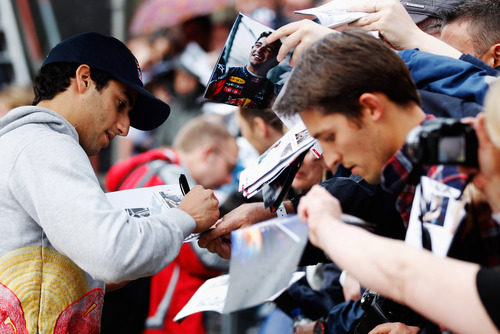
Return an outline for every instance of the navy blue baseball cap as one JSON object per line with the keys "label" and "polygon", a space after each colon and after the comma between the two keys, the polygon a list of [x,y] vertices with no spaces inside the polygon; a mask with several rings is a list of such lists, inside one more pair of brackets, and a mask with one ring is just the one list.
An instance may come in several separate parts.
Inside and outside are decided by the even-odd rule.
{"label": "navy blue baseball cap", "polygon": [[411,0],[407,1],[401,1],[401,2],[412,18],[416,25],[429,17],[441,18],[441,14],[454,8],[455,6],[464,2],[464,0]]}
{"label": "navy blue baseball cap", "polygon": [[103,71],[111,75],[115,79],[138,93],[133,109],[130,112],[130,121],[132,127],[142,130],[151,130],[159,126],[167,119],[170,112],[170,106],[157,98],[145,89],[142,80],[142,73],[138,61],[124,43],[113,37],[107,36],[93,32],[88,32],[75,35],[63,41],[55,46],[49,53],[42,66],[53,63],[60,62],[86,64],[93,68]]}

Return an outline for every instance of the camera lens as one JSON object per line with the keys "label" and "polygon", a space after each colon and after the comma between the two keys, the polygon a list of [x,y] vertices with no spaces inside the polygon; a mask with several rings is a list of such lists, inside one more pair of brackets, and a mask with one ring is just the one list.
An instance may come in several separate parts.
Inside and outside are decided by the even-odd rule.
{"label": "camera lens", "polygon": [[415,163],[419,161],[421,157],[421,153],[419,149],[421,142],[420,134],[421,132],[421,126],[418,126],[410,131],[407,135],[406,138],[406,148],[407,152],[410,156],[411,160]]}

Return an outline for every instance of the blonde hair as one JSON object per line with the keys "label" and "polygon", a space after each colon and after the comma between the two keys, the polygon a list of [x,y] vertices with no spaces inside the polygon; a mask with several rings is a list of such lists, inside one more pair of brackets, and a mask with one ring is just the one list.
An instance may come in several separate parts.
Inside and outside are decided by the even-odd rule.
{"label": "blonde hair", "polygon": [[12,109],[20,106],[31,105],[34,97],[33,89],[30,87],[26,87],[10,86],[0,91],[0,103],[4,104],[8,109]]}
{"label": "blonde hair", "polygon": [[177,150],[188,153],[201,146],[208,143],[218,143],[230,139],[234,139],[225,126],[222,119],[211,117],[207,115],[202,115],[192,119],[181,128],[174,139],[173,146]]}
{"label": "blonde hair", "polygon": [[485,120],[485,126],[488,134],[491,140],[496,147],[500,149],[500,79],[498,79],[491,84],[486,97],[484,106]]}

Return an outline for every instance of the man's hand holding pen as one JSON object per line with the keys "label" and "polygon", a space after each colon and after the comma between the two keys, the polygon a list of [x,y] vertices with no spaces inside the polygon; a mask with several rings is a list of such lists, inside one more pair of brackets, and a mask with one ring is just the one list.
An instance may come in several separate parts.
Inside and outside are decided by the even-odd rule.
{"label": "man's hand holding pen", "polygon": [[212,190],[206,189],[199,185],[196,186],[190,189],[186,179],[185,175],[181,175],[179,179],[180,186],[184,197],[178,207],[180,209],[186,212],[195,220],[196,226],[194,233],[200,233],[208,229],[215,224],[219,217],[219,203]]}

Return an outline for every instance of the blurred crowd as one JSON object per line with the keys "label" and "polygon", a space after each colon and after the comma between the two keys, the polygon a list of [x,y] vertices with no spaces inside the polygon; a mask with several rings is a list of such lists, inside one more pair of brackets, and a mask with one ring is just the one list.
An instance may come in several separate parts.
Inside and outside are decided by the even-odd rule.
{"label": "blurred crowd", "polygon": [[157,96],[171,105],[176,112],[172,114],[167,122],[153,132],[147,133],[132,131],[127,138],[119,140],[117,159],[121,160],[133,154],[156,146],[171,145],[178,130],[188,120],[202,114],[215,113],[226,116],[224,120],[234,135],[239,132],[234,122],[234,117],[230,115],[234,109],[220,104],[207,103],[203,96],[213,68],[217,62],[238,13],[243,13],[274,29],[301,17],[293,12],[296,10],[314,7],[321,3],[316,1],[237,1],[233,6],[224,6],[211,14],[193,17],[173,27],[164,27],[150,33],[131,37],[126,43],[136,56],[143,72],[143,80],[147,88]]}

